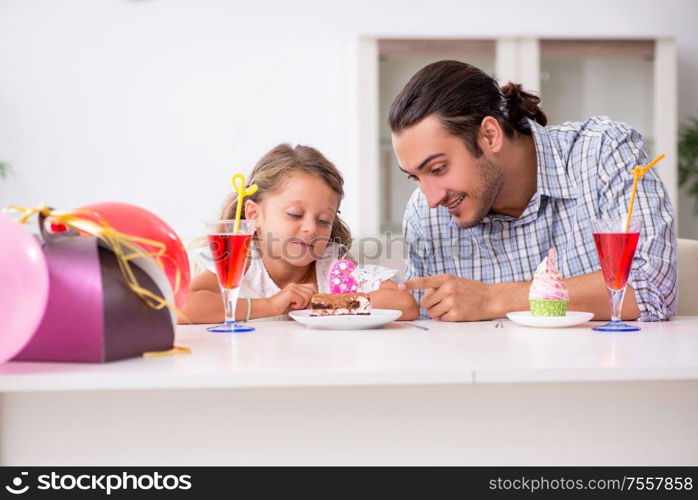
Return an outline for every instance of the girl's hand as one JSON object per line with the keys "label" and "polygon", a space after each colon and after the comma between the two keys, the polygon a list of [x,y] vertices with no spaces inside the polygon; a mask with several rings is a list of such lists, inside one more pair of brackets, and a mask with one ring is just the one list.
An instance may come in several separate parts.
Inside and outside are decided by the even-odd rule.
{"label": "girl's hand", "polygon": [[314,284],[302,284],[290,283],[284,287],[281,291],[269,298],[273,308],[275,315],[285,314],[292,310],[296,310],[305,309],[308,305],[313,294],[317,293],[317,286]]}

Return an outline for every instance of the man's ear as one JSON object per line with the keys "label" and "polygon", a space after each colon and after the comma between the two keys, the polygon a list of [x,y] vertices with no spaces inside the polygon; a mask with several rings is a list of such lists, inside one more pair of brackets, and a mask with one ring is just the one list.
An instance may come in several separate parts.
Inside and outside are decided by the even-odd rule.
{"label": "man's ear", "polygon": [[260,213],[260,209],[259,205],[255,202],[251,200],[246,200],[244,206],[244,214],[246,220],[258,220]]}
{"label": "man's ear", "polygon": [[495,154],[500,152],[504,143],[504,132],[500,124],[497,119],[491,116],[486,116],[481,123],[478,138],[478,144],[483,151]]}

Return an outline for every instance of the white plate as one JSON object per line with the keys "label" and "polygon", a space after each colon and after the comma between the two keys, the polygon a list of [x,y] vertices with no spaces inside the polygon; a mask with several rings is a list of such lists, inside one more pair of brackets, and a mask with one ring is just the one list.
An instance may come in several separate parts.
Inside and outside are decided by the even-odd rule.
{"label": "white plate", "polygon": [[589,312],[567,311],[566,316],[556,317],[534,316],[528,311],[523,311],[519,312],[511,312],[506,315],[509,319],[519,324],[526,326],[545,328],[557,328],[574,326],[588,322],[593,318],[594,314]]}
{"label": "white plate", "polygon": [[372,309],[370,315],[348,315],[326,316],[310,316],[310,310],[291,311],[289,314],[290,317],[299,322],[312,329],[339,330],[353,330],[379,328],[390,322],[395,320],[400,317],[402,313],[398,310],[380,309]]}

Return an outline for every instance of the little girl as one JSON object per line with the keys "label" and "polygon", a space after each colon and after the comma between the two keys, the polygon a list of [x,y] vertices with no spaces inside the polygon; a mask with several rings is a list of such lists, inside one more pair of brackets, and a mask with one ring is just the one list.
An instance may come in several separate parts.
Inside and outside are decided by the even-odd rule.
{"label": "little girl", "polygon": [[[250,248],[249,263],[242,280],[235,320],[262,318],[286,319],[288,311],[307,308],[313,293],[329,293],[327,281],[329,270],[335,260],[343,258],[350,242],[350,230],[338,216],[340,203],[343,197],[343,179],[336,167],[318,151],[311,147],[282,145],[275,147],[258,161],[247,184],[257,184],[258,190],[244,201],[243,219],[257,220],[254,241]],[[397,309],[402,311],[401,320],[417,319],[419,310],[417,303],[409,292],[399,290],[396,283],[390,280],[397,272],[380,266],[357,266],[355,273],[359,286],[359,292],[368,293],[374,308]],[[192,323],[214,323],[224,321],[224,309],[214,265],[207,247],[197,250],[208,268],[192,280],[189,298],[183,310],[183,316]],[[220,219],[234,219],[238,195],[234,192],[225,202],[220,215]]]}

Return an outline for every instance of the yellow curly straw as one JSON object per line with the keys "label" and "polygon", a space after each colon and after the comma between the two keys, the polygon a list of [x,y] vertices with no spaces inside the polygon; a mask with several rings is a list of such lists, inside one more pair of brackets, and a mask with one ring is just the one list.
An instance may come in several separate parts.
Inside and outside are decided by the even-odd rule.
{"label": "yellow curly straw", "polygon": [[638,183],[641,178],[655,165],[665,157],[665,154],[661,154],[645,166],[637,166],[630,171],[634,178],[629,206],[627,219],[625,227],[625,232],[629,231],[631,219]]}
{"label": "yellow curly straw", "polygon": [[258,189],[257,185],[253,184],[246,188],[245,187],[245,176],[242,174],[237,174],[232,177],[232,183],[234,188],[238,195],[234,228],[234,234],[238,234],[242,211],[242,203],[244,197],[253,195]]}

